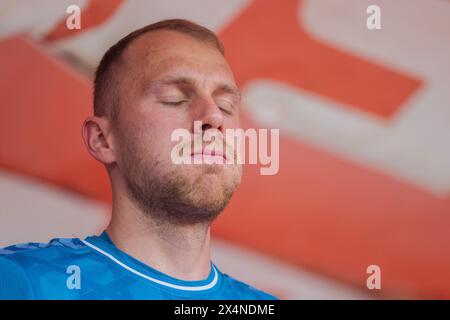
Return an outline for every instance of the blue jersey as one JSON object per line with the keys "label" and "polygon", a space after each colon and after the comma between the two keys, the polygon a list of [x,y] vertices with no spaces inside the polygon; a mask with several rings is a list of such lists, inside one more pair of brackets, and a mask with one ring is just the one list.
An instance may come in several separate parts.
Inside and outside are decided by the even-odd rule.
{"label": "blue jersey", "polygon": [[254,288],[223,273],[211,262],[211,273],[206,279],[197,281],[187,281],[176,279],[145,264],[117,248],[105,232],[98,236],[92,236],[83,240],[76,238],[70,239],[56,238],[46,244],[38,243],[29,243],[10,246],[0,250],[0,299],[202,299],[276,299],[275,297]]}

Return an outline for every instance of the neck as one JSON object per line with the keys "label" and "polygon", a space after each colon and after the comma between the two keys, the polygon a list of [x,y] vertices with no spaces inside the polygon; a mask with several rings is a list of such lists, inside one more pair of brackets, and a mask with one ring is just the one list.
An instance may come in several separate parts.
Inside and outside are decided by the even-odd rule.
{"label": "neck", "polygon": [[143,212],[127,197],[115,197],[113,201],[111,222],[106,231],[111,239],[118,248],[144,263],[164,273],[181,280],[202,280],[208,277],[210,270],[210,228],[208,224],[185,225],[173,225],[165,222],[155,221],[150,215]]}

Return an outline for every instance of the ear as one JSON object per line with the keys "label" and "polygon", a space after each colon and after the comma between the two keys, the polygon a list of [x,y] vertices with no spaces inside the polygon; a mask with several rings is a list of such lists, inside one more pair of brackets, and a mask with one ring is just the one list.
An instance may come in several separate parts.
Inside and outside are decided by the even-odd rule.
{"label": "ear", "polygon": [[82,129],[82,135],[84,143],[89,153],[96,159],[104,164],[111,164],[116,160],[114,152],[114,148],[111,129],[111,124],[108,119],[94,116],[89,116],[91,117],[86,118],[83,124]]}

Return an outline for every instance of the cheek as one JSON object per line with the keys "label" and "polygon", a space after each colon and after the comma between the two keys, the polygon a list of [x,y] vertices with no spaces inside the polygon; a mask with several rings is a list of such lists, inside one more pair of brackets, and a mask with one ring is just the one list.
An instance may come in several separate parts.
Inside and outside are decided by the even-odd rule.
{"label": "cheek", "polygon": [[165,166],[166,164],[169,165],[172,163],[171,157],[172,149],[177,145],[178,141],[171,141],[172,133],[175,129],[167,123],[163,121],[154,125],[141,127],[141,131],[139,134],[140,138],[140,144],[143,150],[139,151],[144,153],[155,161],[158,161],[159,165]]}
{"label": "cheek", "polygon": [[[147,105],[139,107],[137,112],[133,114],[129,114],[124,117],[123,127],[128,137],[128,142],[139,149],[136,152],[146,157],[152,157],[162,164],[171,162],[171,151],[177,145],[177,141],[171,141],[172,133],[177,129],[186,129],[190,131],[191,124],[189,116],[178,109],[170,109],[162,108],[158,105]],[[135,141],[130,141],[131,138]]]}
{"label": "cheek", "polygon": [[224,124],[225,128],[235,129],[240,127],[240,119],[239,114],[237,114],[230,117],[226,117],[224,121]]}
{"label": "cheek", "polygon": [[[140,142],[153,144],[158,143],[162,140],[167,140],[166,138],[168,129],[167,128],[170,120],[165,118],[161,113],[155,112],[151,112],[143,110],[138,110],[141,112],[136,112],[132,115],[128,116],[124,121],[123,126],[124,130]],[[154,108],[154,106],[148,106],[147,109]],[[170,140],[170,134],[169,137]]]}

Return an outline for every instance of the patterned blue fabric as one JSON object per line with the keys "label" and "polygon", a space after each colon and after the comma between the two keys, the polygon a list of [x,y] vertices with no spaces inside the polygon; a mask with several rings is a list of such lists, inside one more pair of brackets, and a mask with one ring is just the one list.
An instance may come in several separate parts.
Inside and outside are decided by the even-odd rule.
{"label": "patterned blue fabric", "polygon": [[206,299],[276,299],[275,297],[254,288],[223,273],[212,263],[210,275],[206,279],[198,281],[187,281],[176,279],[153,268],[141,262],[117,248],[105,232],[98,236],[92,236],[82,240],[77,238],[69,239],[56,238],[46,244],[38,243],[27,243],[10,246],[0,249],[0,299]]}

